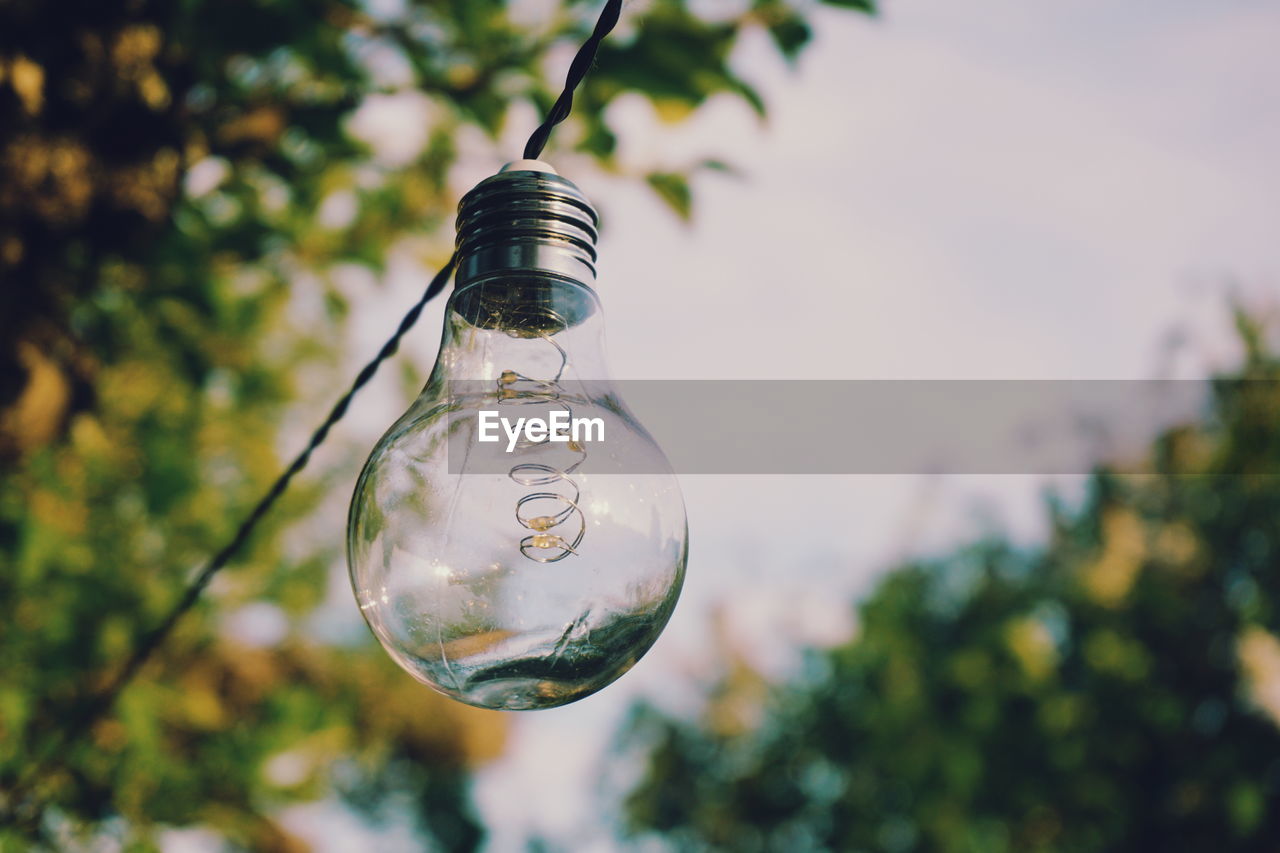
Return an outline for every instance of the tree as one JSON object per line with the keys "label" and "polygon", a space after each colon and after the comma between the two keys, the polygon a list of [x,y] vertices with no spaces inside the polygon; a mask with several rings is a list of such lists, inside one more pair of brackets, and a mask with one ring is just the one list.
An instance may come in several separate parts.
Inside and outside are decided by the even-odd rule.
{"label": "tree", "polygon": [[[482,834],[463,793],[466,769],[501,748],[503,721],[446,704],[400,675],[369,641],[338,646],[306,629],[340,545],[336,536],[286,537],[332,485],[322,478],[292,492],[154,662],[85,740],[61,746],[30,787],[14,787],[55,744],[71,710],[100,685],[177,598],[191,568],[218,547],[278,471],[277,432],[293,401],[339,382],[326,341],[340,339],[347,298],[331,273],[345,263],[379,270],[391,246],[407,247],[432,265],[443,261],[448,235],[435,236],[456,203],[447,184],[459,132],[474,127],[496,138],[513,104],[526,102],[544,111],[557,91],[542,62],[551,47],[582,41],[598,4],[574,1],[534,25],[521,25],[500,0],[439,0],[367,5],[348,0],[5,1],[0,4],[0,559],[0,813],[0,845],[21,850],[37,839],[67,847],[110,833],[130,846],[153,846],[159,826],[203,825],[238,845],[284,849],[295,844],[272,818],[282,806],[336,791],[376,812],[380,790],[416,791],[424,830],[449,849],[472,848]],[[687,111],[722,93],[764,112],[759,96],[727,64],[731,48],[747,28],[767,26],[782,54],[793,58],[810,36],[803,14],[782,0],[757,0],[722,21],[699,18],[680,0],[657,0],[633,16],[633,34],[606,42],[562,140],[608,169],[617,167],[605,107],[626,91]],[[354,112],[373,97],[403,91],[423,91],[434,109],[425,143],[404,162],[379,162],[347,126]],[[271,639],[249,647],[221,627],[227,615],[247,612],[282,627]],[[687,172],[665,168],[648,179],[680,212],[688,211]],[[290,320],[289,305],[314,298],[323,310],[304,325]],[[322,215],[336,197],[350,215]]]}
{"label": "tree", "polygon": [[1248,358],[1240,374],[1216,380],[1214,403],[1204,422],[1168,431],[1152,445],[1147,475],[1095,474],[1087,501],[1077,511],[1053,504],[1053,536],[1043,549],[1019,550],[997,539],[891,572],[859,608],[859,635],[837,649],[813,652],[798,683],[770,687],[754,707],[762,722],[745,724],[732,701],[750,678],[726,678],[701,721],[674,720],[648,707],[637,710],[629,735],[632,746],[647,751],[647,772],[625,802],[625,825],[629,834],[662,833],[680,849],[787,850],[1275,850],[1280,843],[1280,530],[1280,433],[1276,429],[1280,359],[1265,349],[1260,327],[1240,318]]}

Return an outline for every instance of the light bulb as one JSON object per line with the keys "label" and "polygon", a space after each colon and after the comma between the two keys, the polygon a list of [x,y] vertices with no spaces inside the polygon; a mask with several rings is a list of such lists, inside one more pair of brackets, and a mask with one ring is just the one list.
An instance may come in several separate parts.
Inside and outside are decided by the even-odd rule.
{"label": "light bulb", "polygon": [[[431,376],[419,397],[375,446],[357,483],[348,520],[348,559],[355,594],[364,617],[390,656],[413,677],[447,696],[481,707],[515,710],[555,707],[588,696],[621,676],[652,646],[675,608],[687,557],[687,525],[679,486],[662,451],[626,408],[604,370],[601,309],[594,289],[597,215],[576,186],[537,161],[520,161],[478,185],[459,203],[457,283],[446,309],[441,347]],[[596,435],[521,436],[480,442],[482,412],[508,419],[557,413],[568,422],[600,427]]]}

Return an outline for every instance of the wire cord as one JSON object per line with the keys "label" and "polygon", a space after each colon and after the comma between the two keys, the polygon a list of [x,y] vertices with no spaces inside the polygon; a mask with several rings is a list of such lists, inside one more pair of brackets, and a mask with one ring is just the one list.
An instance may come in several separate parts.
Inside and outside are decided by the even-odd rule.
{"label": "wire cord", "polygon": [[524,159],[536,160],[540,157],[554,127],[565,119],[572,109],[574,93],[590,69],[603,39],[614,29],[619,19],[623,0],[608,0],[592,33],[579,49],[570,66],[563,91],[550,110],[546,119],[531,135],[525,147],[523,155]]}

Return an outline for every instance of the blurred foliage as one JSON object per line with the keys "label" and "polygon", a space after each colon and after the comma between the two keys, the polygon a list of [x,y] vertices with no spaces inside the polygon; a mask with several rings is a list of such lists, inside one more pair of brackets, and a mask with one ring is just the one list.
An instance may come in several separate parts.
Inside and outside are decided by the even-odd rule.
{"label": "blurred foliage", "polygon": [[1261,328],[1240,317],[1248,360],[1239,374],[1215,381],[1213,407],[1204,422],[1172,430],[1154,442],[1146,475],[1096,474],[1082,508],[1051,504],[1053,537],[1044,549],[1024,550],[993,540],[890,573],[858,609],[858,634],[837,649],[810,652],[803,675],[793,684],[772,686],[738,661],[713,693],[701,720],[685,721],[642,707],[627,736],[648,765],[625,805],[626,828],[633,835],[660,833],[677,849],[899,851],[1280,850],[1280,476],[1280,360],[1264,346]]}
{"label": "blurred foliage", "polygon": [[[500,0],[352,3],[345,0],[0,0],[0,607],[0,816],[0,849],[90,846],[106,837],[135,850],[152,848],[162,827],[203,827],[238,847],[291,850],[301,846],[275,819],[288,805],[339,795],[375,823],[386,818],[384,792],[411,793],[422,833],[448,849],[470,849],[483,836],[464,792],[468,770],[502,749],[504,719],[451,704],[406,679],[369,640],[333,646],[312,627],[342,543],[332,527],[295,528],[344,477],[295,488],[163,650],[86,741],[53,749],[57,730],[176,600],[191,570],[220,545],[277,472],[281,421],[296,433],[291,400],[306,399],[311,411],[330,402],[348,298],[334,271],[355,263],[377,272],[391,248],[408,246],[429,269],[444,259],[450,234],[435,236],[457,200],[448,180],[460,139],[497,139],[515,104],[550,105],[565,67],[546,60],[576,48],[593,25],[598,3],[569,2],[538,20]],[[680,118],[718,94],[740,99],[762,113],[762,100],[727,62],[743,32],[766,27],[785,56],[793,58],[810,36],[798,3],[756,0],[711,21],[678,0],[653,0],[628,9],[626,30],[607,42],[550,159],[570,152],[620,172],[605,107],[629,91],[647,97],[664,117]],[[354,130],[365,106],[403,110],[405,91],[426,99],[424,139],[403,157],[390,159]],[[650,184],[684,216],[692,202],[686,175],[670,164],[653,164]],[[271,629],[252,644],[227,627],[247,619]],[[22,779],[38,754],[54,758],[40,778]]]}

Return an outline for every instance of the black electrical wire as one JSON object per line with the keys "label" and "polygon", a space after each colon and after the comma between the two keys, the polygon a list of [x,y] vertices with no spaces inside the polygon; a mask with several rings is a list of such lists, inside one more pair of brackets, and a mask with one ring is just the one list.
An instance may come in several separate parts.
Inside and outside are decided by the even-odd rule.
{"label": "black electrical wire", "polygon": [[225,566],[244,544],[262,519],[283,494],[295,476],[305,468],[314,452],[326,439],[330,431],[345,415],[353,398],[375,375],[383,362],[396,353],[404,336],[417,322],[426,304],[444,289],[457,262],[456,252],[434,277],[418,301],[404,316],[396,330],[371,361],[364,366],[350,387],[337,402],[323,422],[315,430],[306,446],[278,478],[241,524],[230,541],[216,553],[189,584],[182,597],[171,609],[162,622],[147,634],[115,677],[87,708],[85,715],[91,719],[104,712],[165,640],[183,615],[194,606],[215,574]]}
{"label": "black electrical wire", "polygon": [[[331,430],[346,414],[354,397],[373,377],[384,362],[397,352],[402,339],[418,320],[426,304],[444,290],[458,260],[457,252],[436,275],[415,305],[405,315],[394,333],[365,367],[312,434],[305,448],[298,454],[241,523],[233,537],[201,569],[160,623],[147,633],[108,685],[73,709],[59,735],[49,739],[41,751],[6,797],[8,801],[0,811],[0,818],[13,818],[19,823],[38,822],[41,810],[35,803],[25,801],[33,783],[42,775],[53,755],[80,740],[113,706],[121,693],[162,646],[183,616],[193,608],[215,575],[228,564],[324,441]],[[526,159],[538,159],[554,127],[570,114],[574,92],[589,71],[601,41],[617,24],[623,0],[608,0],[590,37],[582,45],[571,64],[564,89],[544,121],[532,134],[523,152]]]}
{"label": "black electrical wire", "polygon": [[579,49],[570,66],[563,91],[550,110],[546,119],[531,135],[525,147],[523,155],[525,159],[539,159],[553,128],[568,116],[572,108],[574,92],[581,83],[590,69],[602,40],[611,32],[618,22],[623,0],[608,0],[592,33]]}

